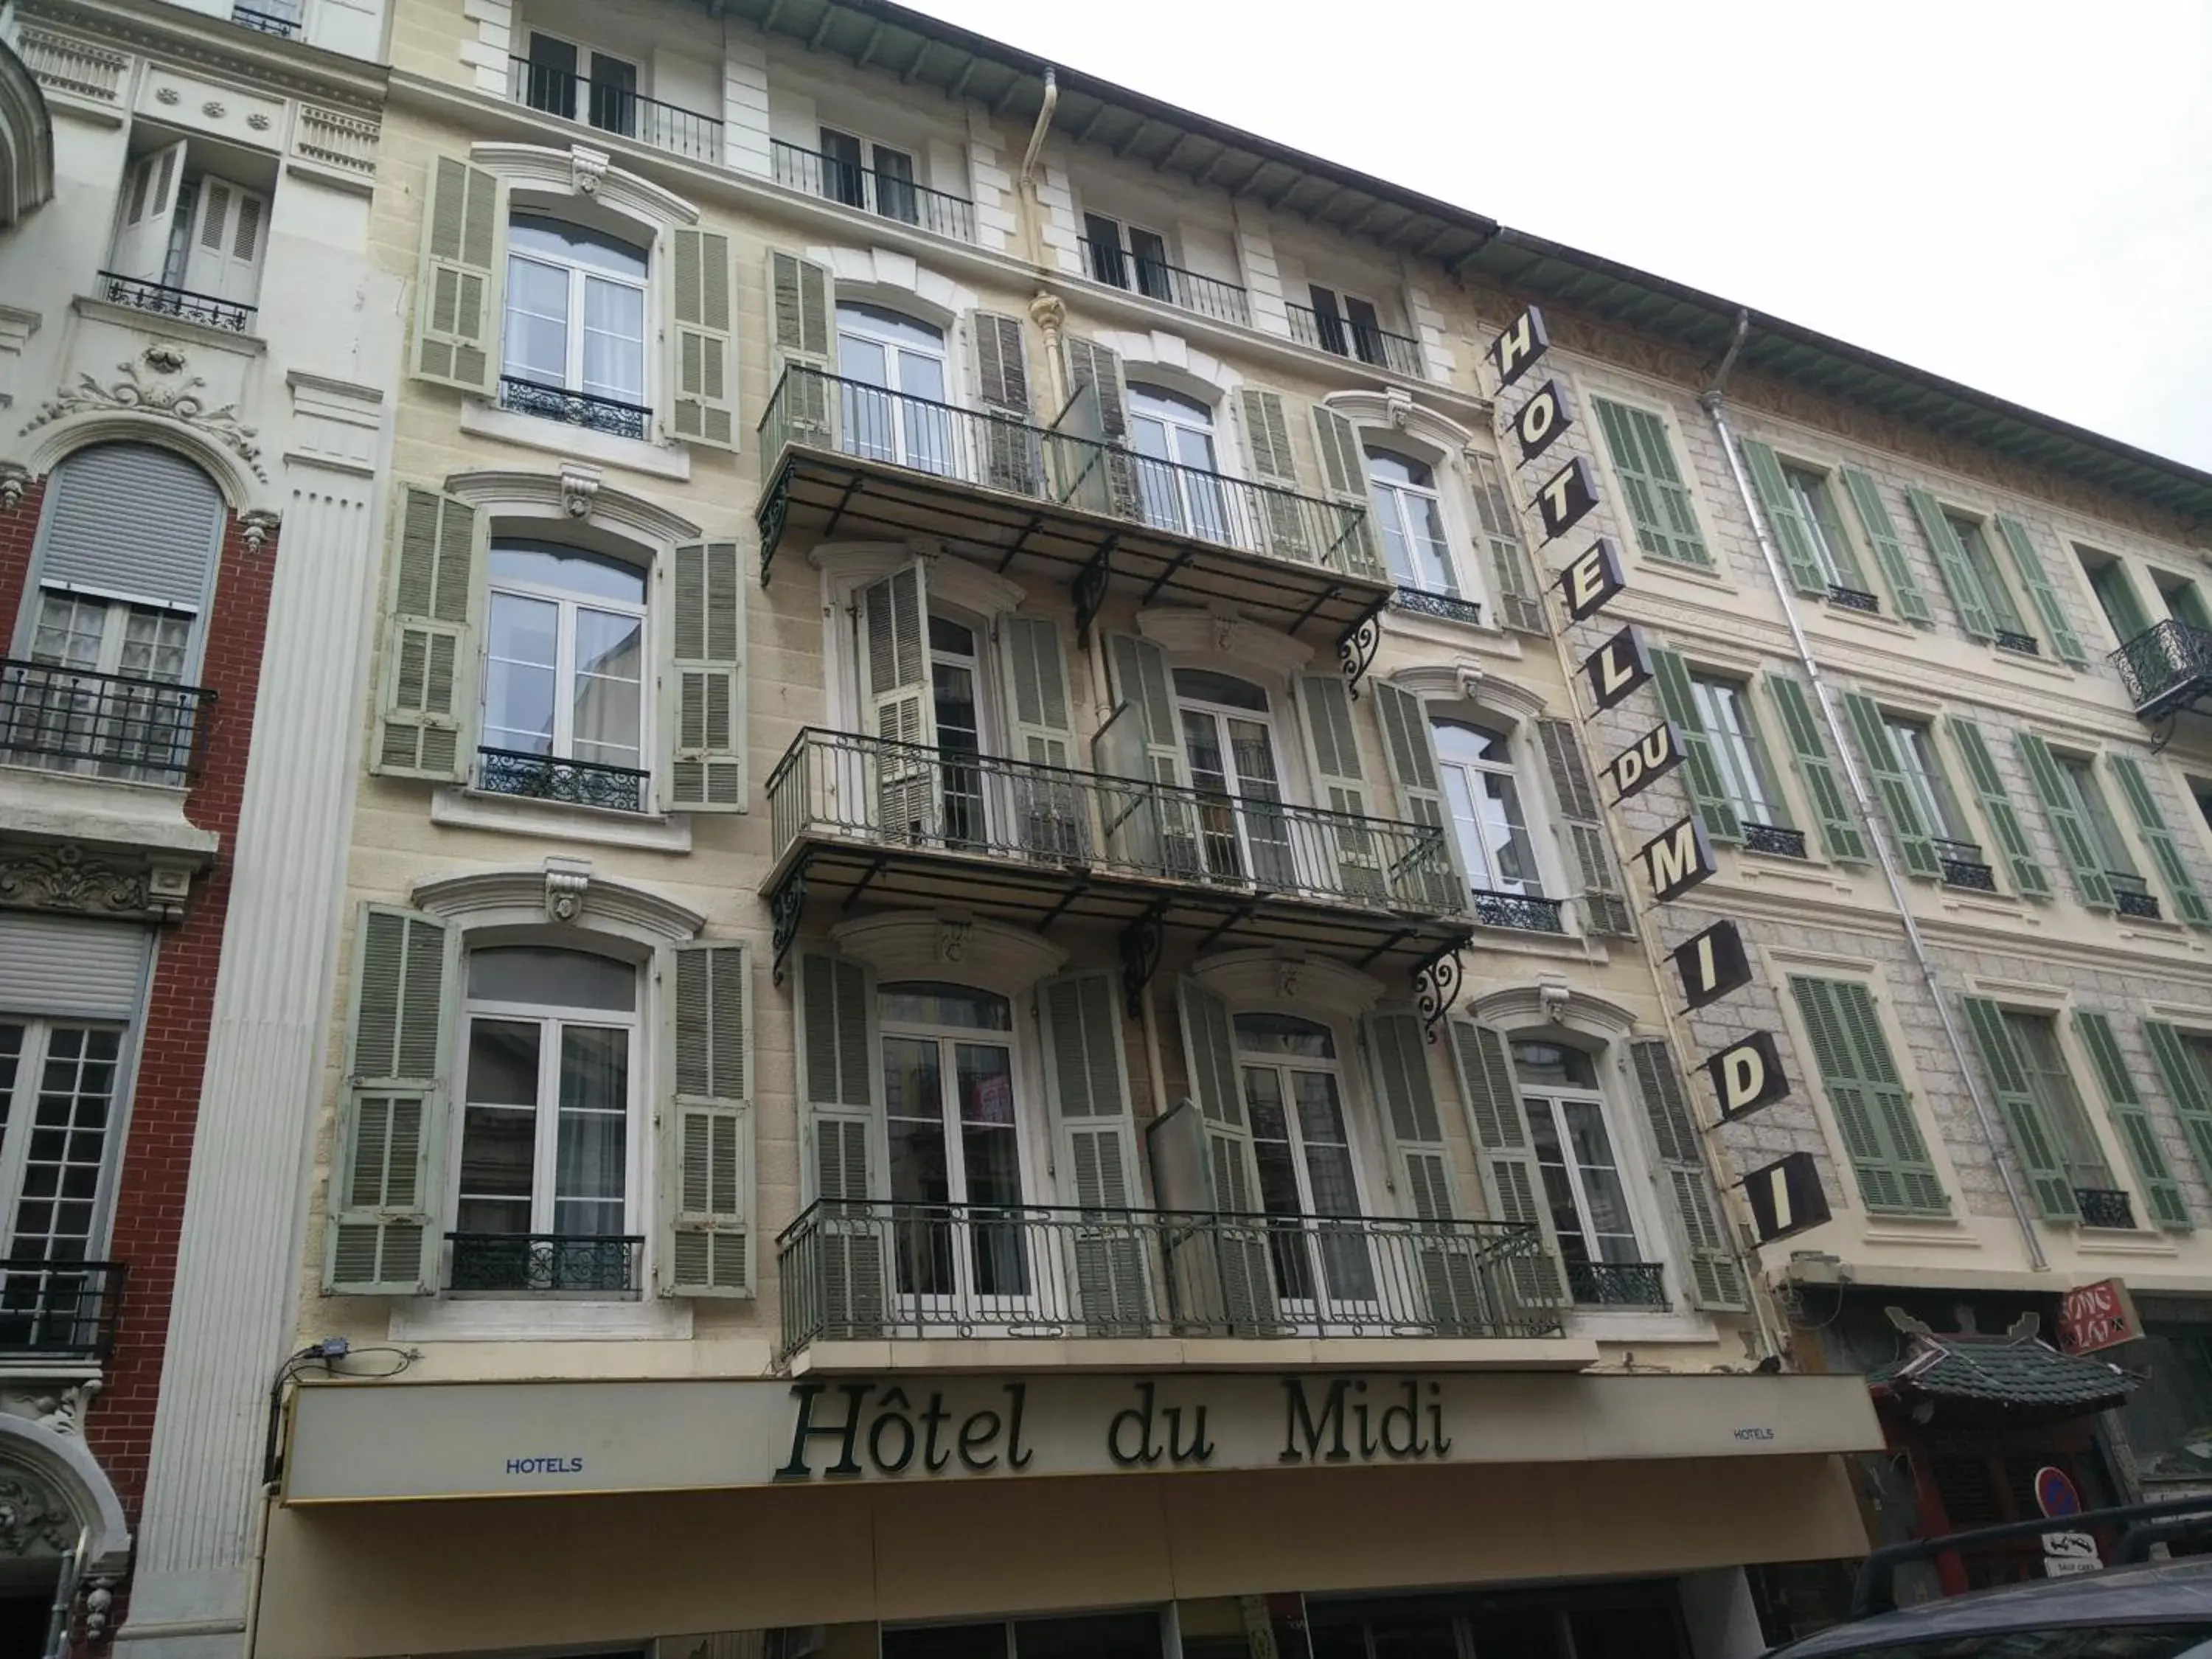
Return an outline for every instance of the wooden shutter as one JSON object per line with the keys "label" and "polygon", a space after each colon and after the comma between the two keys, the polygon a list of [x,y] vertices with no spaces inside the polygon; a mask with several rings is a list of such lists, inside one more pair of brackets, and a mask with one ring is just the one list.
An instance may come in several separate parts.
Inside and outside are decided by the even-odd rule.
{"label": "wooden shutter", "polygon": [[1926,823],[1878,704],[1861,692],[1846,692],[1841,697],[1863,757],[1889,823],[1899,856],[1911,875],[1940,880],[1943,870],[1930,838],[1930,826]]}
{"label": "wooden shutter", "polygon": [[122,217],[107,269],[116,275],[155,283],[164,280],[178,195],[184,176],[186,141],[179,140],[162,149],[145,155],[131,167],[125,178]]}
{"label": "wooden shutter", "polygon": [[1284,394],[1264,387],[1247,385],[1239,390],[1235,406],[1247,473],[1260,483],[1275,487],[1258,491],[1269,549],[1280,557],[1311,563],[1322,550],[1314,544],[1317,525],[1310,520],[1298,495],[1306,488],[1298,471]]}
{"label": "wooden shutter", "polygon": [[1812,1045],[1815,1065],[1854,1170],[1862,1201],[1869,1212],[1940,1216],[1949,1214],[1949,1204],[1892,1057],[1870,991],[1861,983],[1792,975],[1790,987]]}
{"label": "wooden shutter", "polygon": [[1745,460],[1759,506],[1768,523],[1793,586],[1804,593],[1825,597],[1830,583],[1820,564],[1814,541],[1815,527],[1808,525],[1791,495],[1778,458],[1768,444],[1748,439],[1740,439],[1737,445]]}
{"label": "wooden shutter", "polygon": [[2033,604],[2044,623],[2057,654],[2070,665],[2086,666],[2088,659],[2063,604],[2024,524],[2014,519],[2000,514],[1994,520]]}
{"label": "wooden shutter", "polygon": [[1931,493],[1915,486],[1905,490],[1906,498],[1923,532],[1944,586],[1950,597],[1963,631],[1977,640],[1994,641],[1996,629],[1991,608],[1980,580],[1954,531]]}
{"label": "wooden shutter", "polygon": [[1462,867],[1455,833],[1445,807],[1432,732],[1422,701],[1395,684],[1370,681],[1384,738],[1385,757],[1398,792],[1401,815],[1407,821],[1438,830],[1442,861],[1429,860],[1418,874],[1418,884],[1425,907],[1458,913],[1468,908],[1470,888],[1468,876]]}
{"label": "wooden shutter", "polygon": [[267,239],[270,198],[230,181],[210,175],[203,178],[187,245],[183,286],[192,292],[250,305],[257,299],[260,269]]}
{"label": "wooden shutter", "polygon": [[1778,711],[1799,778],[1820,827],[1822,847],[1828,859],[1837,863],[1860,863],[1869,860],[1869,850],[1838,771],[1830,758],[1811,693],[1793,677],[1776,670],[1766,676],[1766,685]]}
{"label": "wooden shutter", "polygon": [[1048,1093],[1053,1107],[1061,1197],[1085,1212],[1063,1247],[1062,1267],[1072,1270],[1077,1307],[1088,1335],[1143,1334],[1150,1329],[1152,1298],[1146,1231],[1127,1212],[1142,1206],[1119,1003],[1114,978],[1103,971],[1084,971],[1048,979],[1037,988]]}
{"label": "wooden shutter", "polygon": [[1028,424],[1033,403],[1024,325],[1017,316],[978,310],[968,316],[971,391],[984,411],[981,419],[968,422],[981,448],[982,480],[991,487],[1033,498],[1043,493],[1045,451],[1037,434]]}
{"label": "wooden shutter", "polygon": [[[1449,1222],[1460,1213],[1453,1194],[1449,1156],[1431,1079],[1422,1026],[1415,1015],[1407,1012],[1381,1012],[1364,1021],[1366,1049],[1389,1139],[1400,1212],[1424,1222]],[[1428,1313],[1437,1335],[1474,1336],[1494,1328],[1482,1291],[1484,1274],[1477,1267],[1477,1236],[1441,1226],[1415,1233],[1413,1248]]]}
{"label": "wooden shutter", "polygon": [[1349,697],[1340,675],[1304,675],[1297,681],[1302,723],[1318,803],[1357,822],[1328,823],[1310,848],[1295,849],[1302,854],[1326,860],[1328,867],[1319,874],[1341,893],[1378,902],[1393,901],[1418,907],[1436,890],[1429,862],[1409,859],[1410,849],[1396,842],[1380,839],[1370,827],[1367,791]]}
{"label": "wooden shutter", "polygon": [[[1077,506],[1127,519],[1142,517],[1134,462],[1128,449],[1127,394],[1119,354],[1091,339],[1068,333],[1062,337],[1063,362],[1072,405],[1089,389],[1096,412],[1096,439],[1108,447],[1104,456],[1081,446],[1070,453],[1055,451],[1060,470],[1073,475],[1060,485],[1061,500],[1073,499]],[[1063,428],[1080,437],[1093,437],[1079,410],[1079,420]]]}
{"label": "wooden shutter", "polygon": [[2183,859],[2178,843],[2159,809],[2141,763],[2134,757],[2117,752],[2106,755],[2106,764],[2115,776],[2179,917],[2192,927],[2212,927],[2212,910]]}
{"label": "wooden shutter", "polygon": [[1662,1180],[1687,1252],[1685,1278],[1692,1305],[1707,1310],[1741,1311],[1749,1307],[1746,1287],[1703,1154],[1696,1124],[1670,1045],[1662,1038],[1634,1040],[1629,1047],[1632,1067],[1660,1163]]}
{"label": "wooden shutter", "polygon": [[1087,863],[1092,843],[1088,796],[1071,771],[1073,752],[1060,639],[1056,623],[1047,617],[1009,614],[1000,618],[999,631],[1013,715],[1012,749],[1016,758],[1042,770],[1015,769],[1006,781],[1021,844],[1037,857]]}
{"label": "wooden shutter", "polygon": [[919,560],[861,589],[858,596],[866,733],[878,741],[866,746],[863,771],[874,774],[878,831],[924,841],[936,833],[939,787],[933,706],[927,645],[927,600],[924,567]]}
{"label": "wooden shutter", "polygon": [[1365,453],[1356,425],[1342,413],[1321,403],[1310,408],[1310,418],[1320,461],[1324,490],[1328,499],[1346,509],[1343,545],[1346,563],[1354,573],[1379,578],[1383,573],[1375,527],[1370,516],[1370,496]]}
{"label": "wooden shutter", "polygon": [[671,240],[672,307],[672,431],[678,438],[724,448],[735,448],[736,379],[732,334],[732,266],[730,238],[724,234],[678,227]]}
{"label": "wooden shutter", "polygon": [[2073,1020],[2099,1079],[2115,1129],[2142,1188],[2152,1218],[2161,1227],[2185,1232],[2193,1229],[2186,1200],[2123,1056],[2109,1018],[2100,1011],[2076,1008]]}
{"label": "wooden shutter", "polygon": [[1511,1279],[1516,1297],[1528,1307],[1564,1307],[1569,1300],[1552,1218],[1503,1032],[1460,1019],[1449,1022],[1455,1076],[1472,1129],[1489,1214],[1492,1219],[1538,1228],[1542,1245],[1540,1255],[1515,1259]]}
{"label": "wooden shutter", "polygon": [[771,428],[763,447],[771,455],[785,441],[830,447],[835,445],[835,418],[839,401],[830,376],[834,374],[836,296],[834,276],[828,266],[786,250],[770,249],[767,255],[767,285],[769,309],[771,410],[781,410],[781,423]]}
{"label": "wooden shutter", "polygon": [[747,805],[744,569],[737,541],[678,544],[672,551],[673,612],[668,629],[672,645],[669,786],[671,805],[683,811],[740,811]]}
{"label": "wooden shutter", "polygon": [[489,395],[498,375],[506,202],[505,185],[498,176],[456,157],[441,155],[430,163],[419,267],[413,364],[416,377]]}
{"label": "wooden shutter", "polygon": [[748,945],[684,944],[665,953],[660,976],[664,1012],[663,1054],[668,1079],[660,1138],[663,1188],[659,1281],[663,1295],[747,1297],[756,1291],[757,1260],[751,961]]}
{"label": "wooden shutter", "polygon": [[2124,646],[2148,630],[2151,626],[2124,563],[2115,558],[2091,575],[2091,586],[2113,632],[2116,645]]}
{"label": "wooden shutter", "polygon": [[346,1060],[331,1160],[323,1287],[331,1295],[429,1295],[437,1286],[444,1152],[450,1129],[447,1103],[453,1048],[453,1000],[459,994],[459,930],[431,915],[386,905],[365,904],[358,911]]}
{"label": "wooden shutter", "polygon": [[1988,999],[1965,996],[1960,1000],[1985,1071],[2008,1125],[2016,1159],[2028,1180],[2039,1213],[2047,1220],[2079,1220],[2079,1205],[2063,1162],[2059,1142],[2034,1090],[2025,1060],[2018,1051],[1998,1004]]}
{"label": "wooden shutter", "polygon": [[2144,1018],[2139,1026],[2159,1071],[2203,1181],[2212,1185],[2212,1087],[2181,1031],[2168,1022]]}
{"label": "wooden shutter", "polygon": [[1861,526],[1882,574],[1898,615],[1910,622],[1924,625],[1933,624],[1933,614],[1873,479],[1862,470],[1846,466],[1839,471]]}
{"label": "wooden shutter", "polygon": [[465,740],[478,701],[476,635],[488,526],[483,515],[465,501],[414,486],[404,487],[395,521],[386,613],[378,741],[370,769],[379,774],[458,781],[466,775],[470,762]]}
{"label": "wooden shutter", "polygon": [[782,1295],[809,1299],[823,1337],[834,1340],[879,1335],[887,1313],[889,1242],[892,1224],[878,1195],[888,1192],[882,1099],[882,1067],[873,970],[855,961],[824,953],[802,951],[796,978],[795,1008],[805,1195],[820,1206],[812,1256],[799,1255],[799,1276],[812,1269],[813,1283],[784,1284]]}
{"label": "wooden shutter", "polygon": [[1640,545],[1650,555],[1670,561],[1706,566],[1711,560],[1702,541],[1690,496],[1677,467],[1663,420],[1655,413],[1600,399],[1593,399],[1613,467],[1627,499],[1628,513]]}
{"label": "wooden shutter", "polygon": [[1541,718],[1534,723],[1563,837],[1572,854],[1571,864],[1580,887],[1581,919],[1585,933],[1601,937],[1635,937],[1635,928],[1579,732],[1572,721]]}
{"label": "wooden shutter", "polygon": [[2116,908],[2110,878],[2105,868],[2100,842],[2081,810],[2055,757],[2041,737],[2023,729],[2014,732],[2015,749],[2044,806],[2045,819],[2062,858],[2070,870],[2077,898],[2091,908],[2110,910]]}
{"label": "wooden shutter", "polygon": [[1660,698],[1665,715],[1675,723],[1684,737],[1686,761],[1684,769],[1696,815],[1710,841],[1735,844],[1743,839],[1740,817],[1729,799],[1697,704],[1690,673],[1682,656],[1673,651],[1654,647],[1650,652]]}
{"label": "wooden shutter", "polygon": [[1185,790],[1184,759],[1170,669],[1164,648],[1133,635],[1116,635],[1109,638],[1109,663],[1118,706],[1110,728],[1101,735],[1101,750],[1119,749],[1103,768],[1109,775],[1133,775],[1154,787],[1124,792],[1101,786],[1101,808],[1109,823],[1109,846],[1123,860],[1147,872],[1191,878],[1202,869],[1193,801]]}
{"label": "wooden shutter", "polygon": [[1504,484],[1498,459],[1487,453],[1471,449],[1464,452],[1469,485],[1481,532],[1487,544],[1497,598],[1497,622],[1509,629],[1540,635],[1550,634],[1542,592],[1534,572],[1522,534],[1520,518]]}
{"label": "wooden shutter", "polygon": [[1234,1051],[1233,1024],[1225,1001],[1187,976],[1178,982],[1178,1008],[1188,1077],[1206,1129],[1204,1168],[1207,1177],[1214,1261],[1220,1295],[1219,1313],[1233,1331],[1248,1334],[1279,1326],[1280,1317],[1252,1141]]}
{"label": "wooden shutter", "polygon": [[2050,880],[2035,857],[2023,824],[2013,805],[1984,735],[1974,723],[1954,714],[1944,719],[1961,756],[1996,847],[2005,857],[2015,890],[2024,896],[2044,898],[2052,896]]}

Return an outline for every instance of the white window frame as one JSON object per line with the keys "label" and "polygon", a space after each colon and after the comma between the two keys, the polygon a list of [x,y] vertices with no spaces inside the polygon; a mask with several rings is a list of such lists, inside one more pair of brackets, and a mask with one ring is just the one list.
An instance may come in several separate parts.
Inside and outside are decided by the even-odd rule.
{"label": "white window frame", "polygon": [[1881,717],[1900,761],[1900,769],[1931,836],[1936,840],[1962,846],[1975,845],[1945,801],[1948,791],[1932,769],[1940,763],[1932,723],[1882,711]]}
{"label": "white window frame", "polygon": [[1853,587],[1840,563],[1806,479],[1818,485],[1829,504],[1830,514],[1840,525],[1840,514],[1835,514],[1831,475],[1820,469],[1806,466],[1784,457],[1777,457],[1784,483],[1803,523],[1807,526],[1808,540],[1825,580],[1832,587]]}
{"label": "white window frame", "polygon": [[616,403],[630,402],[607,391],[592,391],[583,384],[586,301],[588,283],[595,280],[635,292],[640,300],[640,386],[632,407],[653,411],[655,385],[656,331],[652,280],[654,244],[645,244],[647,270],[635,278],[603,268],[562,258],[538,250],[520,250],[512,244],[514,214],[574,225],[578,222],[562,219],[558,212],[525,207],[510,212],[501,249],[507,263],[501,301],[500,375],[539,386],[545,384],[515,370],[519,367],[511,356],[507,332],[516,306],[513,267],[517,261],[564,273],[568,280],[568,312],[563,324],[565,361],[561,384],[552,389]]}
{"label": "white window frame", "polygon": [[[629,54],[603,49],[596,45],[558,32],[532,27],[529,30],[528,47],[532,48],[540,38],[568,46],[574,55],[576,65],[570,87],[578,112],[563,115],[558,109],[540,111],[613,136],[641,140],[643,135],[635,131],[626,132],[618,127],[602,127],[590,118],[591,91],[597,86],[596,70],[598,60],[603,58],[629,68],[633,75],[629,92],[635,100],[646,100],[649,64]],[[527,48],[523,54],[522,73],[526,75],[543,70]],[[526,96],[518,100],[526,107],[537,108]],[[644,125],[634,118],[640,112],[633,110],[633,128]]]}
{"label": "white window frame", "polygon": [[[882,394],[890,405],[894,464],[923,471],[949,471],[955,441],[949,416],[931,416],[939,425],[939,454],[933,458],[920,453],[914,441],[913,421],[928,407],[958,408],[961,380],[955,372],[952,329],[924,316],[870,300],[840,301],[833,319],[836,352],[835,368],[847,406],[842,427],[848,447],[858,441],[850,404],[860,395],[854,386],[866,385],[845,374],[842,345],[848,336],[878,348],[885,356],[885,385],[869,388]],[[934,353],[880,331],[875,319],[853,312],[854,305],[894,313],[909,325],[937,332],[941,349]],[[903,389],[902,360],[910,356],[938,365],[941,393],[934,399]]]}
{"label": "white window frame", "polygon": [[[1175,305],[1173,276],[1162,278],[1167,292],[1155,295],[1146,289],[1140,273],[1144,263],[1157,263],[1166,272],[1178,269],[1174,238],[1168,233],[1119,215],[1085,206],[1081,210],[1084,239],[1093,246],[1084,272],[1093,282],[1161,303]],[[1093,219],[1114,226],[1115,234],[1111,252],[1127,280],[1117,284],[1097,272],[1097,238],[1091,234]],[[1153,238],[1160,246],[1160,258],[1155,262],[1136,253],[1133,239],[1139,234]]]}
{"label": "white window frame", "polygon": [[[1440,772],[1503,775],[1511,779],[1522,812],[1522,830],[1531,864],[1536,866],[1532,877],[1522,880],[1516,892],[1497,870],[1495,851],[1486,845],[1469,849],[1461,829],[1461,819],[1448,785],[1444,790],[1444,810],[1458,836],[1470,884],[1479,890],[1522,897],[1544,898],[1543,872],[1536,854],[1537,826],[1530,821],[1532,793],[1522,775],[1515,728],[1425,705],[1423,712],[1431,726],[1431,740],[1437,747],[1437,762]],[[1439,723],[1480,726],[1493,732],[1504,744],[1509,757],[1504,763],[1462,761],[1446,757],[1434,732]],[[1478,804],[1480,798],[1470,786],[1469,799]],[[1469,855],[1480,853],[1480,870]],[[1487,882],[1475,880],[1479,873],[1487,878]],[[1475,831],[1480,834],[1480,813]]]}
{"label": "white window frame", "polygon": [[137,1047],[132,1023],[109,1018],[90,1018],[0,1012],[0,1024],[23,1030],[11,1094],[0,1097],[6,1111],[6,1132],[0,1140],[0,1255],[12,1259],[43,1077],[53,1034],[59,1029],[113,1033],[117,1047],[112,1088],[108,1097],[97,1187],[82,1261],[101,1261],[109,1246],[115,1188],[129,1123]]}
{"label": "white window frame", "polygon": [[[1653,1253],[1622,1156],[1622,1139],[1602,1088],[1532,1083],[1522,1079],[1516,1065],[1516,1086],[1525,1112],[1533,1103],[1547,1104],[1582,1231],[1582,1243],[1589,1261],[1595,1266],[1610,1265],[1593,1248],[1594,1231],[1592,1212],[1580,1164],[1576,1159],[1563,1103],[1570,1102],[1594,1106],[1611,1152],[1613,1171],[1620,1186],[1624,1214],[1638,1255],[1633,1261],[1647,1265],[1661,1265]],[[1523,1034],[1508,1034],[1509,1061],[1514,1042],[1546,1041]],[[1586,1054],[1594,1072],[1599,1067],[1597,1056]],[[1531,1139],[1531,1156],[1542,1166]]]}
{"label": "white window frame", "polygon": [[[1996,552],[1994,520],[1989,514],[1957,507],[1939,501],[1938,508],[1953,530],[1965,562],[1990,601],[1991,627],[2001,632],[2017,632],[2047,646],[2038,631],[2041,620],[2032,605],[2023,605],[2021,593],[2013,586]],[[1996,616],[1995,605],[1999,597],[2012,613],[2009,618]],[[1978,562],[1972,549],[1978,544],[1987,562]],[[1996,592],[1989,592],[1994,583]]]}
{"label": "white window frame", "polygon": [[1441,586],[1431,587],[1424,572],[1415,569],[1413,586],[1459,597],[1462,596],[1457,560],[1453,549],[1451,520],[1444,509],[1443,493],[1434,463],[1385,447],[1380,453],[1401,463],[1416,465],[1429,471],[1431,483],[1427,487],[1376,478],[1371,465],[1379,456],[1363,442],[1362,455],[1370,496],[1378,517],[1386,514],[1394,520],[1409,552],[1426,539],[1414,536],[1411,514],[1405,507],[1407,500],[1425,501],[1435,508],[1435,520],[1443,539],[1434,555],[1440,567]]}
{"label": "white window frame", "polygon": [[[1285,809],[1285,840],[1281,854],[1289,865],[1293,885],[1298,885],[1298,837],[1288,828],[1288,810],[1310,802],[1310,793],[1303,789],[1304,780],[1292,775],[1283,737],[1285,724],[1276,718],[1274,694],[1266,684],[1235,666],[1210,670],[1241,680],[1261,691],[1268,706],[1263,711],[1187,696],[1173,680],[1176,671],[1202,665],[1176,662],[1170,658],[1170,689],[1176,715],[1176,743],[1194,792],[1200,792],[1189,761],[1188,739],[1183,720],[1186,711],[1196,712],[1215,720],[1225,766],[1224,777],[1231,789],[1229,811],[1233,814],[1242,880],[1250,884],[1255,878],[1245,796],[1239,793],[1242,779],[1233,775],[1234,757],[1223,720],[1232,719],[1260,722],[1266,731],[1269,755],[1275,769],[1276,802],[1259,802],[1262,809],[1272,806]],[[1206,831],[1200,823],[1201,856]]]}
{"label": "white window frame", "polygon": [[[556,605],[554,726],[547,760],[590,765],[617,763],[580,760],[574,753],[573,725],[574,714],[576,614],[581,609],[636,617],[640,625],[640,704],[638,764],[634,769],[654,775],[656,673],[652,610],[653,572],[640,566],[647,599],[635,605],[538,583],[490,577],[488,571],[492,550],[487,547],[484,654],[478,692],[479,746],[506,747],[484,742],[490,733],[491,644],[490,612],[495,601],[502,595]],[[578,547],[572,551],[590,556],[594,550]]]}
{"label": "white window frame", "polygon": [[[1762,775],[1763,738],[1754,750],[1752,729],[1747,729],[1742,713],[1753,692],[1748,683],[1692,671],[1690,676],[1692,697],[1732,805],[1745,821],[1775,826],[1785,824],[1790,817],[1778,777],[1770,781]],[[1723,688],[1729,695],[1724,701],[1715,694]],[[1745,809],[1756,806],[1755,817]]]}
{"label": "white window frame", "polygon": [[[1144,478],[1147,465],[1165,465],[1173,469],[1164,476],[1173,483],[1178,523],[1159,524],[1148,515],[1144,522],[1177,533],[1207,535],[1209,520],[1213,538],[1230,543],[1237,527],[1225,492],[1218,483],[1194,487],[1194,471],[1217,481],[1227,478],[1222,451],[1222,410],[1199,397],[1146,378],[1140,374],[1127,375],[1128,398],[1127,417],[1130,431],[1129,444],[1138,477],[1139,512],[1146,511]],[[1170,454],[1164,462],[1135,450],[1135,428],[1139,421],[1155,422],[1164,429]],[[1203,437],[1212,465],[1203,469],[1182,458],[1178,434],[1194,434]],[[1152,407],[1139,410],[1137,398],[1156,398],[1163,393],[1171,407],[1178,403],[1200,405],[1206,409],[1206,422],[1200,425],[1190,412],[1166,413]],[[1212,498],[1200,504],[1196,489],[1202,487]]]}

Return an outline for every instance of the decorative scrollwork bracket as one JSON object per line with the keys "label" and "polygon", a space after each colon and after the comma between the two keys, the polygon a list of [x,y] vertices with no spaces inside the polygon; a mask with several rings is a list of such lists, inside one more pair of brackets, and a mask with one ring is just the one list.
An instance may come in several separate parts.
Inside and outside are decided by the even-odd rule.
{"label": "decorative scrollwork bracket", "polygon": [[803,858],[793,868],[771,898],[772,939],[772,983],[780,988],[784,981],[787,957],[799,926],[805,906],[807,859]]}
{"label": "decorative scrollwork bracket", "polygon": [[765,589],[769,582],[771,568],[789,515],[789,471],[787,464],[780,472],[763,495],[756,514],[756,522],[760,538],[760,585]]}
{"label": "decorative scrollwork bracket", "polygon": [[1462,985],[1463,969],[1460,952],[1468,940],[1463,936],[1425,961],[1414,971],[1413,979],[1416,1003],[1428,1042],[1436,1043],[1439,1028],[1457,999]]}
{"label": "decorative scrollwork bracket", "polygon": [[1358,684],[1371,665],[1378,651],[1382,635],[1382,617],[1390,604],[1389,595],[1379,600],[1354,622],[1339,641],[1338,648],[1340,666],[1351,699],[1358,700]]}
{"label": "decorative scrollwork bracket", "polygon": [[1119,937],[1126,1014],[1132,1020],[1141,1018],[1144,993],[1160,964],[1164,948],[1164,929],[1163,921],[1167,902],[1158,900],[1133,921]]}

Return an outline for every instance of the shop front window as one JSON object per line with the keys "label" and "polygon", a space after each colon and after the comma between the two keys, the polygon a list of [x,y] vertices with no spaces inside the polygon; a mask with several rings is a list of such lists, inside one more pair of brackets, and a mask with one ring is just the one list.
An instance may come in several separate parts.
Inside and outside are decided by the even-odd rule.
{"label": "shop front window", "polygon": [[2125,1364],[2144,1379],[2121,1408],[2121,1420],[2141,1478],[2146,1480],[2185,1480],[2198,1484],[2212,1479],[2212,1308],[2182,1304],[2173,1310],[2178,1314],[2198,1314],[2198,1318],[2160,1319],[2154,1305],[2138,1305],[2144,1334],[2125,1351]]}

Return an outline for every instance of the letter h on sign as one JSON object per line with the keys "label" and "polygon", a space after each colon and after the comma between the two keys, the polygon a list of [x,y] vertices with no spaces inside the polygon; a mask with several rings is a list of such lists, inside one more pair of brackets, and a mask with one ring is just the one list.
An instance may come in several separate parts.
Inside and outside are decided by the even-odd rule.
{"label": "letter h on sign", "polygon": [[1549,339],[1540,310],[1532,303],[1498,336],[1490,350],[1502,389],[1511,386],[1548,350]]}

